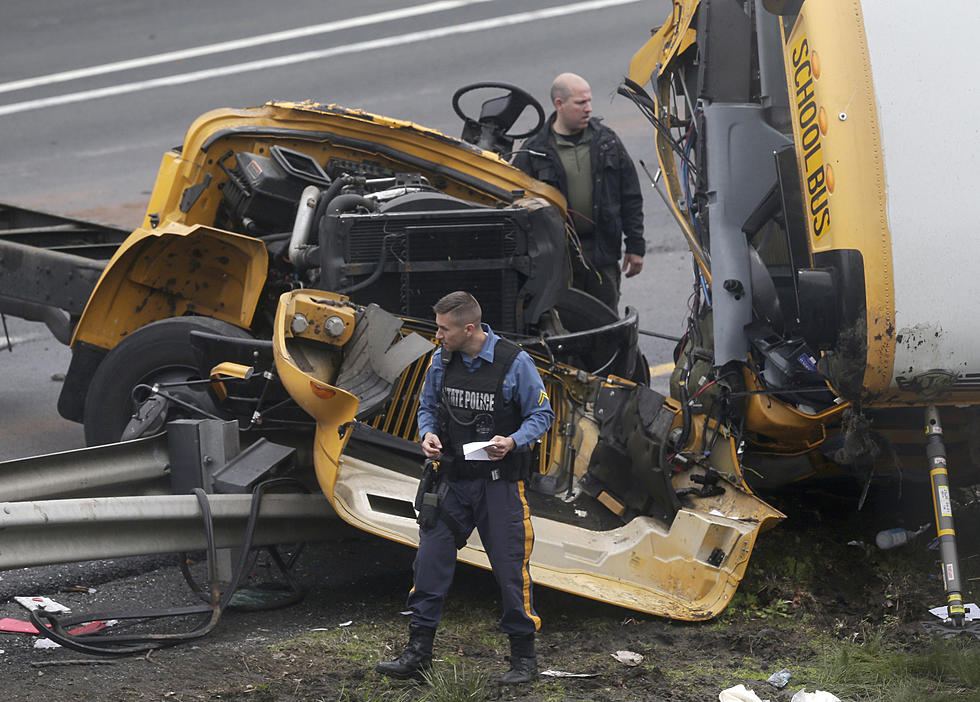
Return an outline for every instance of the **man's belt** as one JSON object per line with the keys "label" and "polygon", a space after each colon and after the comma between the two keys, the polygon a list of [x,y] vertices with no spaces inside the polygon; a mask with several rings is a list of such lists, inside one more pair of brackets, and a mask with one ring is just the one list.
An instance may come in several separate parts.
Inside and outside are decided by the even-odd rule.
{"label": "man's belt", "polygon": [[450,481],[481,479],[487,479],[496,480],[501,477],[501,466],[493,462],[484,461],[476,462],[468,462],[454,457],[448,467],[447,476]]}

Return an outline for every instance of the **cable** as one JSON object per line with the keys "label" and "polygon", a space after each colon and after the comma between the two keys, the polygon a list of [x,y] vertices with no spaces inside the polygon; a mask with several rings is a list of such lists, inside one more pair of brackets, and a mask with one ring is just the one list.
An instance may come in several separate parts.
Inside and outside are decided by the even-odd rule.
{"label": "cable", "polygon": [[13,352],[13,349],[7,325],[6,314],[0,314],[0,320],[2,320],[2,324],[3,328],[8,351]]}
{"label": "cable", "polygon": [[[211,604],[166,609],[150,610],[138,613],[118,612],[76,615],[60,619],[56,614],[37,609],[31,612],[31,621],[41,634],[67,648],[81,652],[96,655],[123,655],[148,651],[203,637],[215,627],[221,615],[220,593],[217,583],[213,520],[206,494],[198,487],[194,492],[200,506],[205,529],[211,584]],[[81,623],[107,619],[147,619],[204,614],[209,616],[188,632],[176,634],[126,634],[98,637],[98,644],[89,644],[87,636],[76,636],[68,633],[67,628]]]}
{"label": "cable", "polygon": [[644,335],[664,339],[669,341],[678,342],[682,341],[682,337],[678,337],[648,330],[641,329],[637,329],[637,333]]}
{"label": "cable", "polygon": [[[217,550],[215,542],[213,519],[207,494],[200,488],[193,489],[201,510],[205,531],[209,586],[209,604],[135,612],[115,612],[75,615],[61,619],[55,614],[38,609],[31,612],[31,621],[41,634],[67,648],[92,655],[127,655],[175,645],[203,637],[215,628],[224,610],[229,606],[248,565],[262,498],[269,488],[288,483],[305,487],[294,478],[274,478],[258,484],[254,489],[240,557],[231,580],[223,593],[218,582],[217,565]],[[187,632],[172,634],[119,634],[110,636],[74,635],[67,632],[68,628],[81,623],[108,619],[127,620],[196,615],[208,615],[195,627]],[[287,596],[255,608],[268,609],[295,603],[306,595],[306,591],[295,586],[285,569],[283,574],[292,591]],[[182,571],[195,594],[204,598],[204,589],[189,576],[185,560]],[[281,570],[287,566],[274,547],[270,547],[273,560]]]}

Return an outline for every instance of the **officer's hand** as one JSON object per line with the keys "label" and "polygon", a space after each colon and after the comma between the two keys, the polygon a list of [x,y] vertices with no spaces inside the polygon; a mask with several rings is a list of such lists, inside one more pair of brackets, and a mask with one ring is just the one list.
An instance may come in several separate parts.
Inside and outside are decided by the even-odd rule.
{"label": "officer's hand", "polygon": [[628,279],[640,273],[643,267],[643,257],[639,255],[627,253],[624,258],[622,269]]}
{"label": "officer's hand", "polygon": [[422,450],[425,456],[430,459],[437,459],[441,457],[443,448],[440,440],[438,436],[431,432],[427,432],[421,443]]}
{"label": "officer's hand", "polygon": [[488,456],[493,460],[500,460],[510,452],[516,448],[516,443],[511,437],[496,435],[491,440],[492,444],[486,448]]}

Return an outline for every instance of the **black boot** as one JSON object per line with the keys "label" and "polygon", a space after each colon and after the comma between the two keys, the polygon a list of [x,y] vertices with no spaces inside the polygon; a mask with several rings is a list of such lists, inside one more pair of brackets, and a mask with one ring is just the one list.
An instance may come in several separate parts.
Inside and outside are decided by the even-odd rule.
{"label": "black boot", "polygon": [[533,633],[525,635],[510,635],[510,669],[501,678],[502,684],[517,684],[531,682],[537,674],[537,664],[534,643],[535,637]]}
{"label": "black boot", "polygon": [[379,662],[376,667],[376,671],[392,678],[403,679],[415,677],[421,677],[422,673],[430,669],[432,662],[432,649],[436,628],[411,623],[409,642],[407,648],[396,660]]}

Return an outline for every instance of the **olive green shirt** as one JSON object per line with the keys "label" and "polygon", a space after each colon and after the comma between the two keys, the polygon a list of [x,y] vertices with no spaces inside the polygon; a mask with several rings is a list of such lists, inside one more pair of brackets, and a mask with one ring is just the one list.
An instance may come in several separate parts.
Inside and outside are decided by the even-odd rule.
{"label": "olive green shirt", "polygon": [[592,129],[587,126],[576,143],[563,135],[552,131],[552,137],[566,175],[567,191],[567,203],[576,231],[580,237],[591,237],[596,229],[593,220],[593,185],[591,171],[590,147],[592,138]]}

